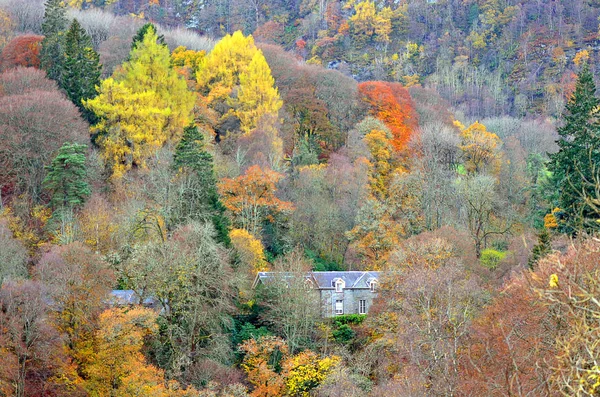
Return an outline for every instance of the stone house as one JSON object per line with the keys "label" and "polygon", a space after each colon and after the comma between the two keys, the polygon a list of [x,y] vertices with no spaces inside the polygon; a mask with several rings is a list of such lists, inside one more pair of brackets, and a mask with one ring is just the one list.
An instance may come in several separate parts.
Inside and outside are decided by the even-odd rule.
{"label": "stone house", "polygon": [[[380,272],[372,271],[329,271],[325,272],[309,272],[303,276],[309,299],[320,299],[322,317],[331,317],[344,314],[367,314],[378,292]],[[287,283],[293,277],[299,277],[296,273],[258,272],[252,287],[256,288],[262,285],[267,285],[279,279]]]}

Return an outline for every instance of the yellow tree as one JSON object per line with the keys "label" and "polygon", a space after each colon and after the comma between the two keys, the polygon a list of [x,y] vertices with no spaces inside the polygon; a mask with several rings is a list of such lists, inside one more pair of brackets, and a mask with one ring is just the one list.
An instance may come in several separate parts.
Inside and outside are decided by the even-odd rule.
{"label": "yellow tree", "polygon": [[494,133],[488,131],[484,125],[477,121],[467,128],[458,123],[454,123],[462,130],[460,134],[461,142],[459,148],[461,149],[466,169],[470,173],[476,173],[484,171],[498,172],[501,164],[501,155],[500,148],[502,143],[499,137]]}
{"label": "yellow tree", "polygon": [[195,102],[195,95],[187,89],[187,83],[172,68],[169,50],[166,46],[157,42],[158,38],[154,28],[150,27],[142,40],[131,51],[129,61],[116,71],[112,77],[102,82],[99,88],[99,95],[95,98],[84,102],[85,107],[94,112],[99,119],[98,123],[92,127],[92,132],[98,134],[97,143],[102,149],[103,155],[108,164],[113,170],[114,176],[118,177],[133,166],[145,166],[145,160],[164,144],[179,137],[184,129],[192,120],[192,112]]}
{"label": "yellow tree", "polygon": [[392,169],[392,164],[391,164],[393,148],[390,142],[390,137],[382,130],[375,129],[365,135],[364,140],[371,154],[372,160],[372,164],[370,176],[370,185],[372,194],[381,199],[387,198],[387,192],[389,183],[389,179]]}
{"label": "yellow tree", "polygon": [[156,332],[158,328],[156,322],[157,314],[149,309],[138,307],[128,309],[110,309],[102,313],[99,317],[99,328],[95,335],[93,352],[89,361],[89,365],[85,368],[88,378],[85,382],[85,387],[92,396],[135,397],[151,396],[156,397],[169,397],[195,395],[192,387],[187,390],[181,390],[176,382],[170,382],[166,385],[163,371],[146,363],[142,350],[144,338]]}
{"label": "yellow tree", "polygon": [[340,361],[340,358],[336,356],[320,358],[317,354],[309,350],[306,350],[288,359],[283,365],[284,369],[287,374],[286,384],[288,395],[293,396],[310,397],[310,391],[319,386],[335,368]]}
{"label": "yellow tree", "polygon": [[282,105],[277,88],[274,85],[274,79],[271,74],[271,71],[260,49],[254,55],[246,71],[241,72],[239,76],[240,85],[237,98],[238,106],[235,112],[241,123],[241,129],[247,134],[255,128],[262,117],[266,115],[277,115],[278,112]]}
{"label": "yellow tree", "polygon": [[231,242],[241,261],[244,265],[254,273],[254,272],[267,270],[268,265],[266,261],[263,246],[260,240],[259,240],[247,231],[243,229],[233,229],[230,233]]}
{"label": "yellow tree", "polygon": [[234,88],[239,84],[239,75],[246,70],[258,50],[251,35],[246,37],[239,30],[231,35],[227,35],[220,40],[206,57],[200,63],[196,77],[200,93],[206,97],[210,104],[216,100],[226,100],[229,96]]}

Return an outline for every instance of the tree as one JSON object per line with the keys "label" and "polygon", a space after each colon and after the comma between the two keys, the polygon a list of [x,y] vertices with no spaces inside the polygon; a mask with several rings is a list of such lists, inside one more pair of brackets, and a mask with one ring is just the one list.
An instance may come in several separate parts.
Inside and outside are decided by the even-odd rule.
{"label": "tree", "polygon": [[2,285],[5,281],[24,278],[28,276],[27,265],[28,257],[26,249],[21,242],[13,237],[12,232],[9,228],[6,221],[2,220],[0,223],[0,285]]}
{"label": "tree", "polygon": [[[2,52],[4,47],[5,47],[11,38],[15,27],[13,22],[8,12],[4,10],[0,10],[0,52]],[[1,61],[0,64],[1,67]]]}
{"label": "tree", "polygon": [[139,307],[128,309],[115,308],[104,311],[98,318],[99,327],[94,336],[93,351],[89,362],[85,368],[88,378],[84,383],[85,389],[92,395],[108,395],[118,397],[133,396],[137,397],[148,396],[165,397],[190,396],[197,392],[191,386],[187,391],[180,388],[177,382],[166,382],[163,371],[147,363],[142,351],[144,339],[157,332],[156,313],[150,309]]}
{"label": "tree", "polygon": [[251,166],[246,170],[245,174],[235,178],[225,178],[218,184],[218,188],[223,198],[225,207],[236,217],[236,222],[239,226],[255,236],[260,236],[262,224],[270,214],[293,210],[292,204],[276,197],[276,183],[282,179],[283,175],[269,169],[262,169],[258,166]]}
{"label": "tree", "polygon": [[406,149],[418,125],[418,115],[414,109],[414,105],[407,89],[403,87],[398,83],[392,83],[375,81],[360,83],[358,87],[361,97],[370,107],[371,114],[385,123],[392,133],[391,144],[397,152]]}
{"label": "tree", "polygon": [[269,114],[277,115],[278,112],[282,105],[277,88],[274,85],[274,81],[269,67],[261,51],[259,49],[253,56],[251,61],[246,70],[240,73],[239,78],[240,85],[237,97],[238,106],[235,112],[241,123],[241,128],[245,133],[249,133],[255,128],[262,117]]}
{"label": "tree", "polygon": [[41,41],[45,37],[31,34],[18,36],[9,41],[0,54],[0,72],[20,66],[27,67],[31,67],[40,68],[40,57]]}
{"label": "tree", "polygon": [[598,138],[600,127],[597,113],[600,102],[595,95],[596,88],[594,82],[593,75],[586,62],[579,74],[575,90],[566,107],[563,116],[563,125],[557,130],[560,137],[558,141],[559,151],[550,156],[549,170],[553,172],[553,183],[559,193],[557,205],[567,215],[561,230],[572,233],[582,230],[598,230],[600,224],[597,221],[598,216],[586,201],[586,197],[595,195],[595,184],[587,183],[595,180],[597,172],[596,168],[600,161],[600,144]]}
{"label": "tree", "polygon": [[85,152],[88,146],[75,143],[70,143],[66,142],[59,150],[57,155],[53,160],[51,165],[46,167],[48,173],[43,182],[45,189],[49,191],[51,195],[50,204],[56,209],[63,209],[76,207],[80,207],[84,204],[85,200],[91,193],[89,186],[86,180],[87,177]]}
{"label": "tree", "polygon": [[255,387],[249,396],[256,397],[274,397],[283,395],[285,390],[285,372],[277,371],[277,368],[281,368],[281,362],[285,360],[289,355],[289,351],[285,341],[277,337],[269,336],[265,336],[257,340],[253,339],[249,339],[240,346],[240,351],[244,353],[244,357],[241,366],[246,373],[249,382]]}
{"label": "tree", "polygon": [[115,282],[115,278],[112,271],[99,255],[93,253],[81,243],[77,242],[62,246],[54,246],[46,253],[42,257],[34,270],[35,278],[44,284],[48,289],[48,294],[58,309],[52,313],[51,319],[56,328],[64,335],[67,352],[74,360],[77,365],[84,365],[89,358],[87,355],[97,323],[98,316],[104,308],[106,301]]}
{"label": "tree", "polygon": [[247,273],[253,275],[257,272],[262,271],[266,271],[268,267],[265,257],[264,250],[262,243],[247,231],[243,229],[233,229],[230,233],[231,243]]}
{"label": "tree", "polygon": [[463,203],[464,209],[464,221],[474,243],[477,258],[479,258],[483,249],[486,248],[487,240],[490,236],[504,234],[510,231],[512,227],[511,222],[502,222],[499,216],[500,202],[495,191],[495,182],[493,178],[488,176],[481,175],[462,179],[457,182],[458,192]]}
{"label": "tree", "polygon": [[149,27],[143,41],[134,46],[127,62],[108,79],[103,81],[99,89],[99,95],[95,98],[84,101],[84,106],[99,118],[99,122],[92,127],[92,132],[98,134],[96,141],[103,150],[103,155],[113,172],[114,178],[119,178],[133,166],[145,167],[145,160],[167,142],[171,142],[180,137],[185,126],[189,125],[195,100],[193,94],[187,90],[187,83],[172,69],[168,47],[157,42],[158,37],[153,27]]}
{"label": "tree", "polygon": [[46,71],[49,78],[57,81],[61,81],[64,62],[64,35],[68,25],[68,21],[66,15],[66,8],[61,0],[46,0],[44,18],[42,25],[42,33],[44,37],[41,44],[41,51],[40,55],[42,68]]}
{"label": "tree", "polygon": [[164,241],[157,239],[136,242],[127,260],[115,264],[119,275],[127,287],[135,291],[142,301],[150,296],[156,299],[162,310],[160,316],[161,329],[156,337],[157,343],[153,353],[161,368],[165,369],[171,377],[187,378],[194,364],[207,357],[224,362],[229,360],[229,340],[224,331],[231,326],[230,313],[233,307],[233,287],[235,278],[226,260],[226,255],[215,241],[215,233],[211,224],[193,222],[174,231],[171,239]]}
{"label": "tree", "polygon": [[273,281],[266,284],[263,291],[259,291],[259,298],[261,303],[266,309],[261,319],[270,325],[281,337],[285,339],[291,353],[295,353],[301,350],[312,346],[315,335],[316,324],[320,315],[320,304],[319,293],[307,284],[305,276],[311,269],[311,262],[305,258],[302,250],[297,248],[276,261],[273,267],[275,274]]}
{"label": "tree", "polygon": [[209,103],[219,100],[222,101],[227,99],[235,86],[239,85],[239,78],[241,73],[245,71],[258,51],[256,47],[252,36],[245,37],[241,31],[237,31],[231,35],[227,35],[220,40],[205,58],[201,62],[196,77],[199,87],[200,93],[206,97]]}
{"label": "tree", "polygon": [[178,215],[178,221],[211,219],[217,232],[218,240],[226,245],[229,245],[229,219],[224,215],[225,209],[218,195],[216,178],[214,172],[212,155],[206,151],[204,143],[204,136],[195,125],[189,125],[184,130],[183,135],[175,149],[173,165],[181,182],[177,205],[181,206],[176,210]]}
{"label": "tree", "polygon": [[293,357],[290,357],[283,365],[287,374],[286,384],[287,388],[287,393],[291,396],[299,396],[306,397],[310,396],[311,391],[316,388],[333,372],[340,361],[340,358],[336,356],[320,358],[317,354],[309,350],[306,350]]}
{"label": "tree", "polygon": [[[377,365],[382,377],[393,374],[395,389],[412,391],[409,395],[455,395],[460,378],[459,360],[462,352],[462,346],[467,336],[471,320],[478,312],[484,301],[485,291],[480,287],[477,277],[461,263],[455,248],[449,241],[434,234],[425,233],[402,242],[389,262],[388,271],[382,279],[382,287],[366,322],[372,335],[377,335],[373,341],[371,354],[377,356]],[[400,360],[404,363],[399,369],[393,365]]]}
{"label": "tree", "polygon": [[[465,163],[465,168],[469,173],[474,174],[483,172],[498,173],[500,168],[501,156],[500,148],[502,143],[499,137],[495,133],[487,131],[486,127],[477,121],[467,128],[462,128],[460,133],[461,143],[459,147],[462,152],[463,159]],[[463,127],[459,122],[459,127]]]}
{"label": "tree", "polygon": [[36,395],[63,396],[79,396],[81,392],[78,382],[77,376],[73,374],[63,353],[60,335],[51,325],[49,318],[49,310],[47,297],[44,288],[40,283],[29,280],[6,282],[0,288],[0,358],[0,392],[8,396],[23,397]]}
{"label": "tree", "polygon": [[76,107],[57,91],[55,84],[43,77],[43,72],[28,68],[19,68],[0,74],[0,80],[5,87],[6,94],[0,94],[0,131],[2,131],[2,139],[0,143],[0,178],[3,194],[18,195],[25,192],[35,201],[39,200],[42,192],[42,183],[46,173],[44,166],[50,164],[57,151],[65,142],[84,143],[88,138],[88,128],[85,122],[81,119]]}
{"label": "tree", "polygon": [[65,36],[64,63],[59,86],[66,92],[68,98],[79,108],[84,112],[89,121],[93,121],[92,114],[86,114],[86,109],[84,108],[83,101],[97,96],[96,87],[100,85],[100,77],[102,70],[99,60],[99,55],[94,51],[90,37],[75,18]]}
{"label": "tree", "polygon": [[[151,31],[155,33],[157,32],[156,26],[151,23],[147,23],[140,27],[132,39],[131,47],[131,51],[136,50],[137,46],[142,44],[147,33]],[[158,44],[162,46],[167,46],[164,39],[164,35],[160,34],[162,35],[158,35],[156,39]],[[128,60],[131,60],[131,54],[130,57]]]}

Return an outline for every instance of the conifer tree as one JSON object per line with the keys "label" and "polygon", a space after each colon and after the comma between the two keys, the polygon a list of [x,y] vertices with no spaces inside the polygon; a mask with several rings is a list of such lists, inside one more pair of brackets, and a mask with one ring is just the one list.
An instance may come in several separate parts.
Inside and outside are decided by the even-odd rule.
{"label": "conifer tree", "polygon": [[207,217],[211,219],[217,232],[217,239],[228,246],[230,242],[228,230],[229,226],[229,219],[224,215],[225,209],[219,198],[216,186],[217,181],[214,172],[212,155],[205,150],[204,143],[204,137],[195,125],[191,124],[184,129],[183,135],[175,150],[174,159],[174,166],[181,177],[188,178],[185,191],[179,201],[183,207],[179,212],[191,219],[200,220]]}
{"label": "conifer tree", "polygon": [[538,242],[533,248],[531,257],[529,259],[528,264],[529,268],[533,270],[538,261],[544,257],[552,252],[551,242],[551,238],[547,228],[543,228],[543,229],[538,235]]}
{"label": "conifer tree", "polygon": [[68,20],[66,16],[66,8],[61,0],[46,0],[44,19],[42,25],[42,33],[44,37],[41,44],[40,59],[41,66],[46,72],[49,78],[60,82],[64,61],[64,47],[65,31],[68,26]]}
{"label": "conifer tree", "polygon": [[[137,31],[132,40],[131,47],[132,52],[136,48],[138,44],[143,42],[145,36],[148,32],[150,30],[157,32],[155,25],[151,23],[146,23]],[[161,45],[166,46],[163,35],[157,35],[157,43]]]}
{"label": "conifer tree", "polygon": [[595,179],[594,173],[600,162],[600,123],[598,119],[598,107],[600,102],[595,95],[596,87],[589,66],[585,63],[578,77],[575,91],[567,105],[563,117],[564,125],[557,130],[560,136],[558,141],[559,151],[550,156],[549,168],[553,173],[553,179],[558,196],[558,206],[565,215],[562,230],[568,233],[575,233],[582,230],[592,231],[600,228],[596,215],[586,202],[586,197],[594,196],[594,188],[589,182]]}
{"label": "conifer tree", "polygon": [[99,122],[92,127],[92,132],[98,134],[96,141],[102,149],[104,158],[112,169],[114,177],[119,177],[134,165],[145,167],[145,160],[166,143],[181,136],[184,128],[192,119],[192,112],[195,102],[195,95],[188,90],[186,82],[172,69],[169,48],[159,43],[154,27],[150,24],[142,42],[138,43],[130,53],[130,59],[110,78],[102,81],[97,98],[84,101],[84,106],[91,111],[99,118]]}
{"label": "conifer tree", "polygon": [[89,186],[87,182],[86,160],[85,156],[86,146],[75,143],[65,143],[59,150],[57,155],[53,160],[50,166],[47,166],[48,173],[43,182],[46,189],[50,192],[51,196],[50,204],[55,208],[71,208],[83,205],[87,197],[91,194]]}
{"label": "conifer tree", "polygon": [[241,129],[247,134],[256,127],[261,117],[267,114],[272,114],[276,115],[282,105],[277,88],[274,85],[274,79],[271,74],[271,71],[262,53],[259,49],[254,55],[246,71],[242,72],[239,77],[240,82],[240,86],[237,98],[239,104],[236,113],[241,122]]}
{"label": "conifer tree", "polygon": [[93,114],[85,109],[82,101],[97,96],[96,87],[100,85],[101,66],[99,62],[99,55],[94,51],[90,37],[75,18],[72,23],[66,35],[65,44],[65,53],[64,66],[61,78],[61,86],[65,91],[70,100],[84,112],[84,114],[89,121],[93,121]]}

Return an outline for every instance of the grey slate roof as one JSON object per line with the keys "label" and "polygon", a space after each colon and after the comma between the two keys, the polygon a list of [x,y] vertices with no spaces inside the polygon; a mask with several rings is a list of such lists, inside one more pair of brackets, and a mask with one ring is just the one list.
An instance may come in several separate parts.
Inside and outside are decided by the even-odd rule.
{"label": "grey slate roof", "polygon": [[[380,272],[374,271],[328,271],[324,272],[310,272],[305,275],[305,279],[310,280],[317,289],[335,289],[335,280],[342,279],[345,283],[345,289],[353,289],[370,288],[369,283],[373,280],[378,280],[380,276]],[[285,272],[259,272],[253,284],[253,288],[257,286],[259,282],[262,283],[269,283],[276,279],[290,279],[297,276],[297,273]]]}
{"label": "grey slate roof", "polygon": [[[140,303],[140,297],[132,290],[111,290],[111,296],[109,300],[110,304],[118,306],[129,305],[136,305]],[[150,306],[157,302],[152,298],[146,298],[142,304],[146,306]]]}

